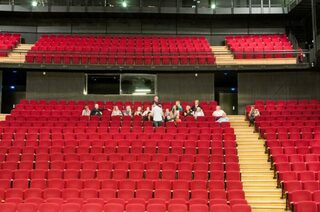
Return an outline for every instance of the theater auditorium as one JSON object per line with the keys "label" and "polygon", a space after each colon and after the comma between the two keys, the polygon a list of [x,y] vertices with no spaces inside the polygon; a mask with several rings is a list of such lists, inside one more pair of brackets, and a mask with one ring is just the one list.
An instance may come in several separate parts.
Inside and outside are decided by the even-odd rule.
{"label": "theater auditorium", "polygon": [[320,0],[0,0],[0,212],[320,212]]}

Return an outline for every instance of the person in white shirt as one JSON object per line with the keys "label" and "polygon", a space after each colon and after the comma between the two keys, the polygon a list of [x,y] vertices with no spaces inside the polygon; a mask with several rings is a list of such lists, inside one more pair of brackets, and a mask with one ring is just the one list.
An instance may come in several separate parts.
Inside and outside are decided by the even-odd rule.
{"label": "person in white shirt", "polygon": [[204,116],[203,109],[202,111],[201,107],[198,106],[196,109],[196,111],[194,113],[194,117],[196,118],[202,116]]}
{"label": "person in white shirt", "polygon": [[150,107],[147,107],[143,113],[142,114],[143,120],[146,121],[150,121],[151,112]]}
{"label": "person in white shirt", "polygon": [[85,105],[84,109],[82,111],[82,116],[90,116],[91,112],[91,110],[90,110],[88,105]]}
{"label": "person in white shirt", "polygon": [[153,123],[154,127],[160,127],[162,125],[163,119],[163,115],[164,117],[163,111],[160,104],[154,104],[154,105],[151,111],[151,114],[153,118]]}
{"label": "person in white shirt", "polygon": [[217,122],[221,123],[222,122],[229,122],[229,118],[228,120],[226,113],[222,110],[220,106],[216,106],[216,110],[212,113],[214,114],[212,114],[216,121]]}
{"label": "person in white shirt", "polygon": [[123,115],[121,111],[122,110],[119,110],[118,106],[114,106],[112,111],[111,116],[122,116]]}

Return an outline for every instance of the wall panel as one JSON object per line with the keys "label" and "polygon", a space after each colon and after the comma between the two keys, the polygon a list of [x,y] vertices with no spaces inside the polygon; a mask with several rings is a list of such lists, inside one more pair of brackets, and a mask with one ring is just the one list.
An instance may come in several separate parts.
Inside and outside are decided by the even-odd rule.
{"label": "wall panel", "polygon": [[315,98],[320,99],[320,72],[307,72],[286,72],[242,73],[238,73],[238,94],[239,114],[243,114],[245,105],[252,104],[256,100],[263,99],[261,100],[270,99],[278,100],[301,99],[310,99]]}
{"label": "wall panel", "polygon": [[[84,95],[83,92],[85,85],[85,73],[58,73],[50,72],[45,75],[41,72],[27,72],[27,89],[26,99],[70,99],[117,100],[123,101],[128,100],[151,100],[153,96],[130,96],[108,95]],[[173,101],[178,99],[185,100],[203,99],[210,100],[214,100],[214,76],[211,72],[210,74],[199,74],[197,78],[194,74],[158,74],[157,83],[157,92],[160,98],[165,101]]]}

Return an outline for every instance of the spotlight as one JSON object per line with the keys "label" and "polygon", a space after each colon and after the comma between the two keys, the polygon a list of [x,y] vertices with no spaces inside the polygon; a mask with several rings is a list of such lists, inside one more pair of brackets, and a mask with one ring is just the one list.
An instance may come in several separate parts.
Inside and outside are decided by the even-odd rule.
{"label": "spotlight", "polygon": [[215,4],[211,4],[211,9],[215,9],[216,7],[216,5]]}
{"label": "spotlight", "polygon": [[123,1],[122,3],[122,7],[126,8],[128,5],[126,1]]}
{"label": "spotlight", "polygon": [[15,90],[15,86],[13,85],[11,85],[10,88],[11,90]]}
{"label": "spotlight", "polygon": [[31,4],[33,8],[34,7],[37,7],[38,3],[36,0],[33,0]]}

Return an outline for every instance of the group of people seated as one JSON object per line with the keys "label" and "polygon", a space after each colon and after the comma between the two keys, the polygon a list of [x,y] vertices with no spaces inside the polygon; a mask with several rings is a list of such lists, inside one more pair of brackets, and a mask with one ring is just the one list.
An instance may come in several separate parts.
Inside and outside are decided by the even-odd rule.
{"label": "group of people seated", "polygon": [[[180,122],[182,121],[181,117],[186,117],[191,116],[197,119],[197,117],[201,117],[205,116],[202,108],[200,104],[199,100],[195,100],[193,106],[187,105],[184,110],[181,105],[180,101],[176,101],[174,105],[170,108],[163,109],[158,96],[155,96],[153,101],[151,107],[147,107],[143,110],[141,106],[137,107],[135,111],[133,111],[130,105],[127,105],[124,110],[120,110],[118,106],[113,106],[113,109],[101,108],[96,103],[91,111],[88,105],[85,106],[82,112],[82,116],[102,116],[104,110],[111,112],[111,116],[139,116],[143,117],[143,120],[148,121],[153,121],[153,125],[156,127],[161,126],[163,122]],[[220,106],[217,106],[215,111],[212,114],[212,115],[218,123],[224,122],[229,122],[226,113],[222,110]]]}

